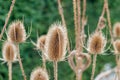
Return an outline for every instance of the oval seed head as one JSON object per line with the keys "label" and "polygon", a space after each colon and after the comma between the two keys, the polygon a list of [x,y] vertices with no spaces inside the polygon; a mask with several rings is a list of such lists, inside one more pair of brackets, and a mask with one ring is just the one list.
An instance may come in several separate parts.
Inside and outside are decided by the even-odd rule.
{"label": "oval seed head", "polygon": [[120,23],[118,22],[116,23],[115,24],[113,30],[114,37],[120,37]]}
{"label": "oval seed head", "polygon": [[8,30],[8,39],[13,42],[20,43],[25,41],[26,39],[26,34],[25,30],[24,25],[21,21],[15,21],[11,23]]}
{"label": "oval seed head", "polygon": [[116,40],[114,43],[115,54],[120,54],[120,40]]}
{"label": "oval seed head", "polygon": [[67,39],[67,32],[66,28],[62,25],[60,24],[62,23],[55,23],[53,24],[52,24],[48,32],[46,39],[46,47],[45,45],[46,49],[45,47],[46,51],[46,54],[49,60],[52,61],[59,61],[64,59],[66,53]]}
{"label": "oval seed head", "polygon": [[10,42],[5,42],[3,45],[3,47],[2,54],[5,61],[10,62],[14,62],[15,61],[17,57],[17,53],[15,52],[17,52],[16,48],[14,44]]}
{"label": "oval seed head", "polygon": [[47,73],[44,69],[40,68],[35,69],[31,74],[30,79],[31,80],[49,80],[49,77]]}
{"label": "oval seed head", "polygon": [[106,44],[106,41],[102,33],[97,32],[93,34],[92,34],[89,39],[88,44],[88,50],[89,50],[91,54],[98,54],[102,53]]}
{"label": "oval seed head", "polygon": [[38,50],[39,49],[43,51],[44,49],[46,39],[46,35],[42,35],[42,36],[38,38],[37,43]]}

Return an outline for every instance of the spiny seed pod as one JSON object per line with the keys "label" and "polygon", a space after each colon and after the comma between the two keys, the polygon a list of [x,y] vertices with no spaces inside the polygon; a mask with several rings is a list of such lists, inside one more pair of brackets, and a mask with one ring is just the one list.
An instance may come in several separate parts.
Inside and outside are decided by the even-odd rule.
{"label": "spiny seed pod", "polygon": [[48,32],[46,39],[46,47],[45,45],[46,49],[45,47],[46,51],[46,54],[49,60],[52,61],[58,61],[63,60],[66,53],[67,39],[67,32],[66,28],[62,25],[60,24],[62,23],[55,23],[53,24],[52,24]]}
{"label": "spiny seed pod", "polygon": [[38,38],[37,42],[37,46],[40,50],[44,50],[45,43],[46,39],[46,35],[41,36],[40,38]]}
{"label": "spiny seed pod", "polygon": [[114,43],[115,54],[120,54],[120,40],[116,40]]}
{"label": "spiny seed pod", "polygon": [[37,68],[31,73],[30,80],[49,80],[49,77],[47,73],[44,69],[40,68]]}
{"label": "spiny seed pod", "polygon": [[8,39],[13,42],[20,43],[25,41],[26,39],[26,34],[25,30],[24,25],[21,21],[15,21],[11,23],[8,30]]}
{"label": "spiny seed pod", "polygon": [[101,32],[97,32],[93,34],[92,34],[89,39],[88,44],[88,50],[89,50],[91,54],[98,54],[102,53],[106,44],[106,41],[102,33]]}
{"label": "spiny seed pod", "polygon": [[114,37],[120,37],[120,23],[118,22],[116,23],[115,23],[113,31]]}
{"label": "spiny seed pod", "polygon": [[14,44],[10,42],[5,42],[3,45],[3,47],[2,54],[5,61],[10,62],[14,62],[16,59],[17,55],[16,51],[17,52],[16,48]]}

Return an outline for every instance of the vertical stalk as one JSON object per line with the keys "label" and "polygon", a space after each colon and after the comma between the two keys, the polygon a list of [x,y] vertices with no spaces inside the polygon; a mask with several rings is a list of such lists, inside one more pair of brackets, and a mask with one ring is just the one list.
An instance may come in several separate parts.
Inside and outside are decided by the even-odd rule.
{"label": "vertical stalk", "polygon": [[95,71],[97,58],[97,54],[94,54],[93,57],[93,62],[92,71],[91,80],[94,80]]}
{"label": "vertical stalk", "polygon": [[1,32],[0,37],[0,41],[2,37],[6,28],[8,22],[11,14],[14,7],[15,1],[17,0],[12,0],[12,4],[11,5],[8,13],[6,18],[5,23]]}
{"label": "vertical stalk", "polygon": [[9,80],[12,80],[12,62],[8,62],[8,67],[9,75],[8,73],[9,77]]}
{"label": "vertical stalk", "polygon": [[22,74],[24,78],[24,80],[27,80],[26,77],[23,66],[20,55],[19,44],[16,44],[17,50],[17,55],[19,62],[20,68],[22,72]]}
{"label": "vertical stalk", "polygon": [[43,67],[46,71],[46,62],[44,54],[42,54],[42,59],[43,63]]}
{"label": "vertical stalk", "polygon": [[54,66],[54,80],[59,80],[57,78],[58,74],[57,71],[58,73],[57,69],[58,65],[57,67],[57,61],[55,61],[53,62]]}

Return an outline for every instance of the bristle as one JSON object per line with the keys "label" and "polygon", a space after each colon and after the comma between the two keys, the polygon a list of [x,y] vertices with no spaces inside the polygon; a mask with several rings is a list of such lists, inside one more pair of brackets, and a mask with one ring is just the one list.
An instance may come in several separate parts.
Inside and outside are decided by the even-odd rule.
{"label": "bristle", "polygon": [[120,54],[120,40],[116,40],[114,43],[115,54]]}
{"label": "bristle", "polygon": [[13,43],[9,42],[5,42],[3,45],[3,47],[2,54],[5,61],[10,62],[14,62],[16,59],[16,55],[17,57],[16,50],[17,52],[15,45]]}
{"label": "bristle", "polygon": [[46,35],[42,35],[39,39],[38,37],[37,43],[37,47],[41,50],[44,50],[45,43],[46,39]]}
{"label": "bristle", "polygon": [[46,47],[45,45],[46,49],[45,47],[46,51],[46,55],[48,55],[49,60],[54,61],[58,61],[63,60],[66,53],[67,39],[67,31],[65,27],[64,27],[59,23],[55,23],[53,24],[52,24],[48,32],[46,39]]}
{"label": "bristle", "polygon": [[8,38],[10,41],[20,43],[25,41],[26,39],[26,34],[25,30],[24,25],[21,21],[15,21],[11,23],[9,27],[8,34]]}
{"label": "bristle", "polygon": [[88,50],[89,50],[91,54],[98,54],[102,53],[106,44],[106,41],[102,33],[97,32],[93,34],[92,34],[89,39],[88,44]]}
{"label": "bristle", "polygon": [[113,31],[114,35],[114,37],[120,37],[120,23],[118,22],[116,23],[115,23]]}
{"label": "bristle", "polygon": [[40,68],[37,68],[31,73],[30,80],[49,80],[49,77],[47,73],[44,69]]}

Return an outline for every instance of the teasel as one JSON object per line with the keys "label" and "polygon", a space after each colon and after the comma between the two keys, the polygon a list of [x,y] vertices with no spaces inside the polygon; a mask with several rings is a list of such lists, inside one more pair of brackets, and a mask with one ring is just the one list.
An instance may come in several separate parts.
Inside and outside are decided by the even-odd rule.
{"label": "teasel", "polygon": [[119,38],[120,36],[120,23],[118,22],[114,24],[113,31],[114,37]]}
{"label": "teasel", "polygon": [[45,51],[45,47],[46,39],[46,35],[43,35],[39,37],[37,41],[37,45],[36,43],[38,49],[42,51],[42,55],[43,65],[44,69],[46,69],[46,64]]}
{"label": "teasel", "polygon": [[31,80],[49,80],[49,77],[47,72],[45,72],[47,71],[42,68],[39,67],[34,70],[33,71],[31,74],[30,79]]}
{"label": "teasel", "polygon": [[97,55],[103,53],[105,45],[106,45],[106,40],[101,31],[100,32],[96,32],[90,36],[90,37],[88,41],[88,50],[92,55],[93,53],[93,62],[92,73],[91,80],[94,80],[94,76],[95,72],[96,64]]}
{"label": "teasel", "polygon": [[13,43],[6,41],[3,45],[2,53],[3,59],[3,61],[7,62],[8,66],[9,74],[8,72],[9,78],[9,80],[12,80],[12,62],[15,62],[17,59],[17,52],[16,47]]}
{"label": "teasel", "polygon": [[56,23],[55,23],[51,25],[49,30],[47,34],[46,40],[45,49],[46,52],[45,52],[47,56],[49,61],[53,61],[54,67],[54,80],[57,80],[57,63],[62,60],[64,59],[66,53],[67,39],[67,31],[65,27],[59,22],[58,22]]}
{"label": "teasel", "polygon": [[19,44],[25,42],[26,38],[26,34],[23,22],[22,22],[18,20],[13,22],[9,25],[8,34],[8,40],[12,42],[16,45],[17,49],[17,55],[19,62],[22,73],[22,74],[24,78],[24,80],[26,80],[26,77],[22,63],[20,55]]}

